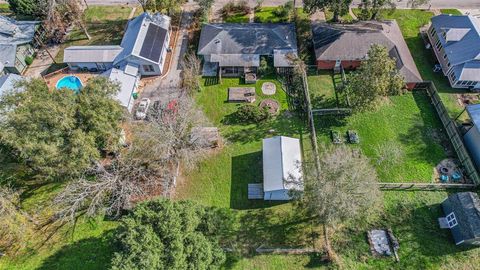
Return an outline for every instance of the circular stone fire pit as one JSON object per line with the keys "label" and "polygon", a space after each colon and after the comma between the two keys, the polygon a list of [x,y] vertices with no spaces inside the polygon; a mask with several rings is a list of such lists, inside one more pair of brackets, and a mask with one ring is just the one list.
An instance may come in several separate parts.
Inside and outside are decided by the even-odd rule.
{"label": "circular stone fire pit", "polygon": [[443,174],[448,174],[450,172],[449,168],[445,167],[440,167],[440,172]]}
{"label": "circular stone fire pit", "polygon": [[262,93],[265,95],[274,95],[276,92],[276,85],[274,83],[270,82],[266,82],[262,84]]}
{"label": "circular stone fire pit", "polygon": [[262,101],[261,102],[259,106],[261,107],[259,108],[268,108],[268,112],[272,115],[276,115],[279,111],[279,104],[276,100],[270,99],[266,99]]}

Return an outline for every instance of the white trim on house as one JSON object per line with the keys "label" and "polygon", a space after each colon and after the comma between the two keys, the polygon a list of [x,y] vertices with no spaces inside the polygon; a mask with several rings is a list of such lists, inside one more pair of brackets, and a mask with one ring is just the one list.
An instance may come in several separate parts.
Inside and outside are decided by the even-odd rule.
{"label": "white trim on house", "polygon": [[450,214],[446,216],[446,220],[449,226],[449,228],[452,228],[458,225],[458,220],[457,222],[456,217],[454,213],[455,212],[451,212]]}

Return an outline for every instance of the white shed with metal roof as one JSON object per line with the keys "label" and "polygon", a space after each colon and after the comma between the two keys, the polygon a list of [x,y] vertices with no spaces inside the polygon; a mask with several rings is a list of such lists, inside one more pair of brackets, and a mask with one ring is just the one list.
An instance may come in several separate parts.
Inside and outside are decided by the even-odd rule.
{"label": "white shed with metal roof", "polygon": [[263,139],[263,173],[264,179],[263,184],[264,200],[290,200],[291,198],[289,191],[292,190],[303,190],[303,185],[301,184],[302,178],[301,161],[302,159],[300,143],[299,139],[282,136],[277,136],[270,138]]}

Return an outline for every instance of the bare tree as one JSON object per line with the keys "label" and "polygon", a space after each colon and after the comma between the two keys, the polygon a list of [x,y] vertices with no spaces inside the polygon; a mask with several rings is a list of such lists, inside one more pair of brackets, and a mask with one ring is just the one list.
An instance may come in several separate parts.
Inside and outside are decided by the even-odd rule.
{"label": "bare tree", "polygon": [[308,210],[318,217],[319,222],[323,225],[325,247],[328,257],[334,261],[338,261],[335,253],[331,246],[329,235],[330,235],[330,228],[341,222],[356,218],[362,213],[365,215],[367,210],[373,210],[381,197],[381,193],[377,185],[377,175],[375,170],[366,157],[346,146],[338,146],[328,149],[320,159],[320,167],[318,171],[312,166],[305,167],[305,187],[304,202]]}
{"label": "bare tree", "polygon": [[183,72],[183,86],[187,91],[190,94],[200,90],[200,86],[199,82],[198,77],[201,71],[201,63],[197,56],[193,53],[188,53],[184,58],[182,62]]}
{"label": "bare tree", "polygon": [[99,214],[107,214],[117,218],[123,210],[130,208],[133,203],[143,200],[152,196],[166,196],[171,192],[179,165],[188,170],[192,168],[200,159],[206,155],[205,143],[200,140],[192,140],[191,133],[192,129],[207,123],[203,113],[197,109],[192,98],[184,97],[170,103],[164,110],[150,114],[150,122],[132,124],[131,130],[133,139],[130,148],[122,153],[108,165],[105,166],[98,164],[88,172],[80,179],[71,183],[55,198],[54,204],[58,209],[53,219],[62,224],[69,222],[75,222],[78,217],[82,215],[93,217]]}

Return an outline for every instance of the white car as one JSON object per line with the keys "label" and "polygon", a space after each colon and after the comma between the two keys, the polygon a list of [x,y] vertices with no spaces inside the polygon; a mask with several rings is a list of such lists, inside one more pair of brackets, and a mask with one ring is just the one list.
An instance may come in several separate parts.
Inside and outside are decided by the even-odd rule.
{"label": "white car", "polygon": [[143,98],[140,102],[136,110],[135,114],[135,118],[138,120],[143,120],[146,118],[148,110],[150,103],[150,99],[146,98]]}

